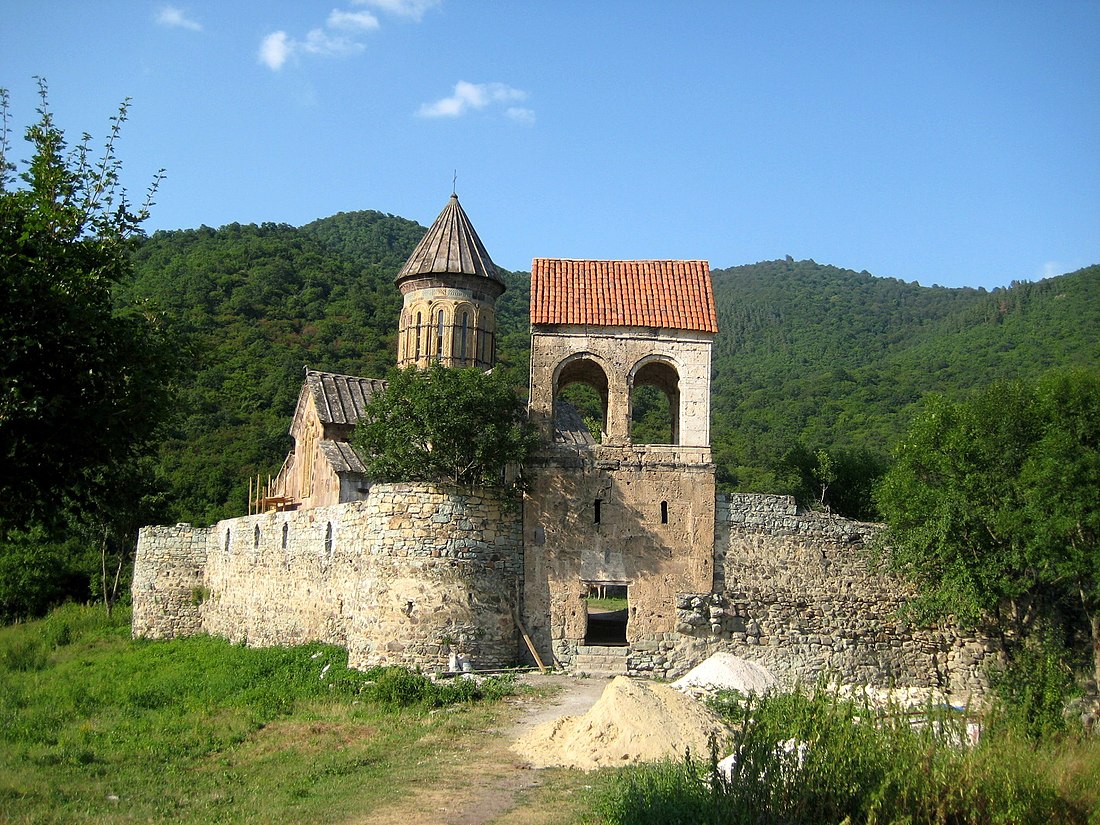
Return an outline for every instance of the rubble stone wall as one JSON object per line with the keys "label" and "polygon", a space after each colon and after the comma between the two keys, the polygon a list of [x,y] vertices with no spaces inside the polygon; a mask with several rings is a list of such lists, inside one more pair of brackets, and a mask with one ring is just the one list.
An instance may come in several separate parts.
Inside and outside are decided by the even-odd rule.
{"label": "rubble stone wall", "polygon": [[203,582],[209,541],[214,528],[194,528],[189,523],[172,526],[153,526],[141,528],[138,539],[132,593],[132,632],[135,637],[163,639],[196,634],[202,631],[202,620],[199,608],[207,593]]}
{"label": "rubble stone wall", "polygon": [[350,665],[400,664],[434,669],[445,668],[452,648],[469,656],[476,667],[498,667],[515,662],[518,639],[513,616],[523,564],[519,507],[482,490],[460,490],[421,484],[381,484],[373,486],[367,500],[300,511],[264,514],[225,520],[210,528],[145,528],[140,535],[134,587],[134,635],[159,637],[204,632],[260,646],[322,641],[348,647]]}
{"label": "rubble stone wall", "polygon": [[880,527],[799,508],[792,498],[783,496],[734,495],[718,497],[715,551],[715,586],[711,593],[682,593],[678,595],[676,633],[649,640],[649,650],[637,649],[631,666],[674,676],[719,649],[765,665],[785,684],[812,684],[820,677],[839,683],[938,688],[961,699],[982,694],[987,687],[982,666],[995,649],[986,641],[947,625],[934,628],[918,628],[899,620],[897,612],[912,591],[875,561],[868,544]]}

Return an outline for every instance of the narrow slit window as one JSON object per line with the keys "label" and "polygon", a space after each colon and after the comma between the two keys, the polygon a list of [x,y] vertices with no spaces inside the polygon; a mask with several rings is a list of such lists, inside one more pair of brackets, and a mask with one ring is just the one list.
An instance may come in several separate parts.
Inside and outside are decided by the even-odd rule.
{"label": "narrow slit window", "polygon": [[282,549],[286,550],[288,546],[288,542],[289,526],[285,521],[282,528]]}
{"label": "narrow slit window", "polygon": [[333,527],[331,522],[327,523],[324,544],[324,550],[326,555],[331,555],[333,548]]}
{"label": "narrow slit window", "polygon": [[664,524],[668,523],[668,501],[662,501],[660,505],[661,523]]}
{"label": "narrow slit window", "polygon": [[260,543],[260,539],[261,533],[259,525],[254,525],[254,548],[258,550]]}
{"label": "narrow slit window", "polygon": [[444,347],[444,314],[443,310],[439,310],[437,320],[437,329],[436,336],[437,340],[436,345],[436,354],[437,358],[442,358]]}
{"label": "narrow slit window", "polygon": [[600,524],[602,515],[601,510],[602,500],[598,499],[595,499],[594,504],[594,524]]}
{"label": "narrow slit window", "polygon": [[463,312],[462,317],[460,344],[458,357],[464,364],[466,359],[467,349],[469,313]]}
{"label": "narrow slit window", "polygon": [[225,541],[224,550],[228,553],[230,549],[230,542],[231,534],[229,529],[227,529],[225,535]]}
{"label": "narrow slit window", "polygon": [[416,315],[415,350],[415,358],[419,360],[421,353],[421,335],[422,313],[418,312]]}

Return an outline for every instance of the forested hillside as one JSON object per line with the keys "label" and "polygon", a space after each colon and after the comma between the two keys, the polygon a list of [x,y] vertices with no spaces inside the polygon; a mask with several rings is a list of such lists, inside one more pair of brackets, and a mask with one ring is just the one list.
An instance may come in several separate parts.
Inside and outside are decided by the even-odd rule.
{"label": "forested hillside", "polygon": [[[994,291],[930,288],[790,259],[714,271],[720,329],[714,355],[714,442],[720,482],[727,488],[811,494],[815,454],[827,449],[843,472],[865,474],[880,471],[894,439],[926,391],[961,393],[999,377],[1029,377],[1054,364],[1100,364],[1100,266],[1046,281]],[[248,477],[276,472],[291,442],[286,434],[305,366],[380,377],[394,363],[394,341],[400,298],[392,279],[425,230],[414,222],[377,212],[342,213],[298,228],[285,225],[241,225],[157,233],[139,246],[132,295],[146,297],[178,326],[192,362],[173,435],[162,446],[160,461],[166,487],[164,520],[209,521],[244,510]],[[524,384],[527,367],[529,282],[526,273],[506,273],[508,289],[498,306],[501,362]]]}
{"label": "forested hillside", "polygon": [[714,355],[714,443],[721,481],[735,489],[806,491],[806,463],[816,450],[827,450],[871,470],[879,468],[926,393],[936,391],[955,397],[1001,378],[1032,378],[1055,365],[1100,365],[1100,267],[1094,266],[1069,275],[992,291],[928,287],[791,259],[713,271],[720,330]]}

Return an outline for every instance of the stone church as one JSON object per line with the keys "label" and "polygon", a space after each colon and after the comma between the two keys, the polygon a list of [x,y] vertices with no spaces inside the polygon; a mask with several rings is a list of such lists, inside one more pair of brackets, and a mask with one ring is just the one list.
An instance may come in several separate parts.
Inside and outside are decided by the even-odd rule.
{"label": "stone church", "polygon": [[[479,669],[535,662],[579,671],[674,677],[719,649],[759,662],[789,684],[825,676],[846,683],[936,687],[961,697],[982,689],[986,645],[949,627],[910,628],[895,617],[906,589],[876,566],[866,549],[875,527],[803,509],[787,496],[717,495],[709,435],[711,347],[719,331],[708,263],[696,260],[611,261],[535,258],[531,270],[529,415],[544,445],[524,468],[528,488],[516,499],[489,490],[372,482],[348,440],[369,399],[386,386],[381,380],[307,370],[290,429],[295,446],[262,502],[261,512],[207,526],[144,527],[139,536],[133,592],[135,636],[164,637],[204,632],[259,645],[324,641],[347,646],[351,665],[398,664],[445,670],[457,649]],[[496,304],[506,285],[454,194],[395,278],[404,301],[398,321],[397,364],[493,367],[496,356]],[[633,443],[631,421],[636,392],[653,387],[668,401],[668,444]],[[599,399],[603,420],[591,430],[560,394],[578,383]],[[613,610],[594,608],[593,594],[618,596]]]}

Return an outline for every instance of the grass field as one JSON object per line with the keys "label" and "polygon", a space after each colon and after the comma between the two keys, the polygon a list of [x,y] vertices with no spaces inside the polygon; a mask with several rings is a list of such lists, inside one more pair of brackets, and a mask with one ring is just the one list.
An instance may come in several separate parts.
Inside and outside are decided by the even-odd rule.
{"label": "grass field", "polygon": [[250,649],[205,636],[166,642],[131,642],[128,615],[121,611],[109,622],[101,609],[67,606],[42,621],[0,628],[0,821],[13,823],[128,822],[330,822],[343,820],[391,800],[421,777],[419,765],[446,744],[490,726],[496,704],[489,700],[512,690],[507,680],[491,682],[482,690],[465,681],[437,688],[416,674],[396,669],[348,671],[345,652],[332,646]]}
{"label": "grass field", "polygon": [[[507,755],[485,762],[488,751],[507,749],[490,737],[508,715],[498,699],[515,689],[509,680],[436,684],[402,669],[348,670],[344,651],[328,645],[251,649],[204,636],[165,642],[131,641],[125,611],[108,620],[101,608],[66,606],[40,621],[0,628],[0,823],[124,823],[353,822],[372,811],[390,810],[389,822],[417,822],[411,799],[424,798],[425,780],[458,795],[481,778],[461,771],[516,770]],[[627,768],[590,775],[559,771],[518,800],[500,821],[510,825],[728,823],[1019,823],[1100,825],[1100,740],[1070,733],[1037,741],[992,722],[978,748],[961,748],[955,722],[919,727],[824,695],[780,694],[747,706],[731,696],[717,705],[738,727],[734,780],[716,780],[706,754],[659,765]]]}

